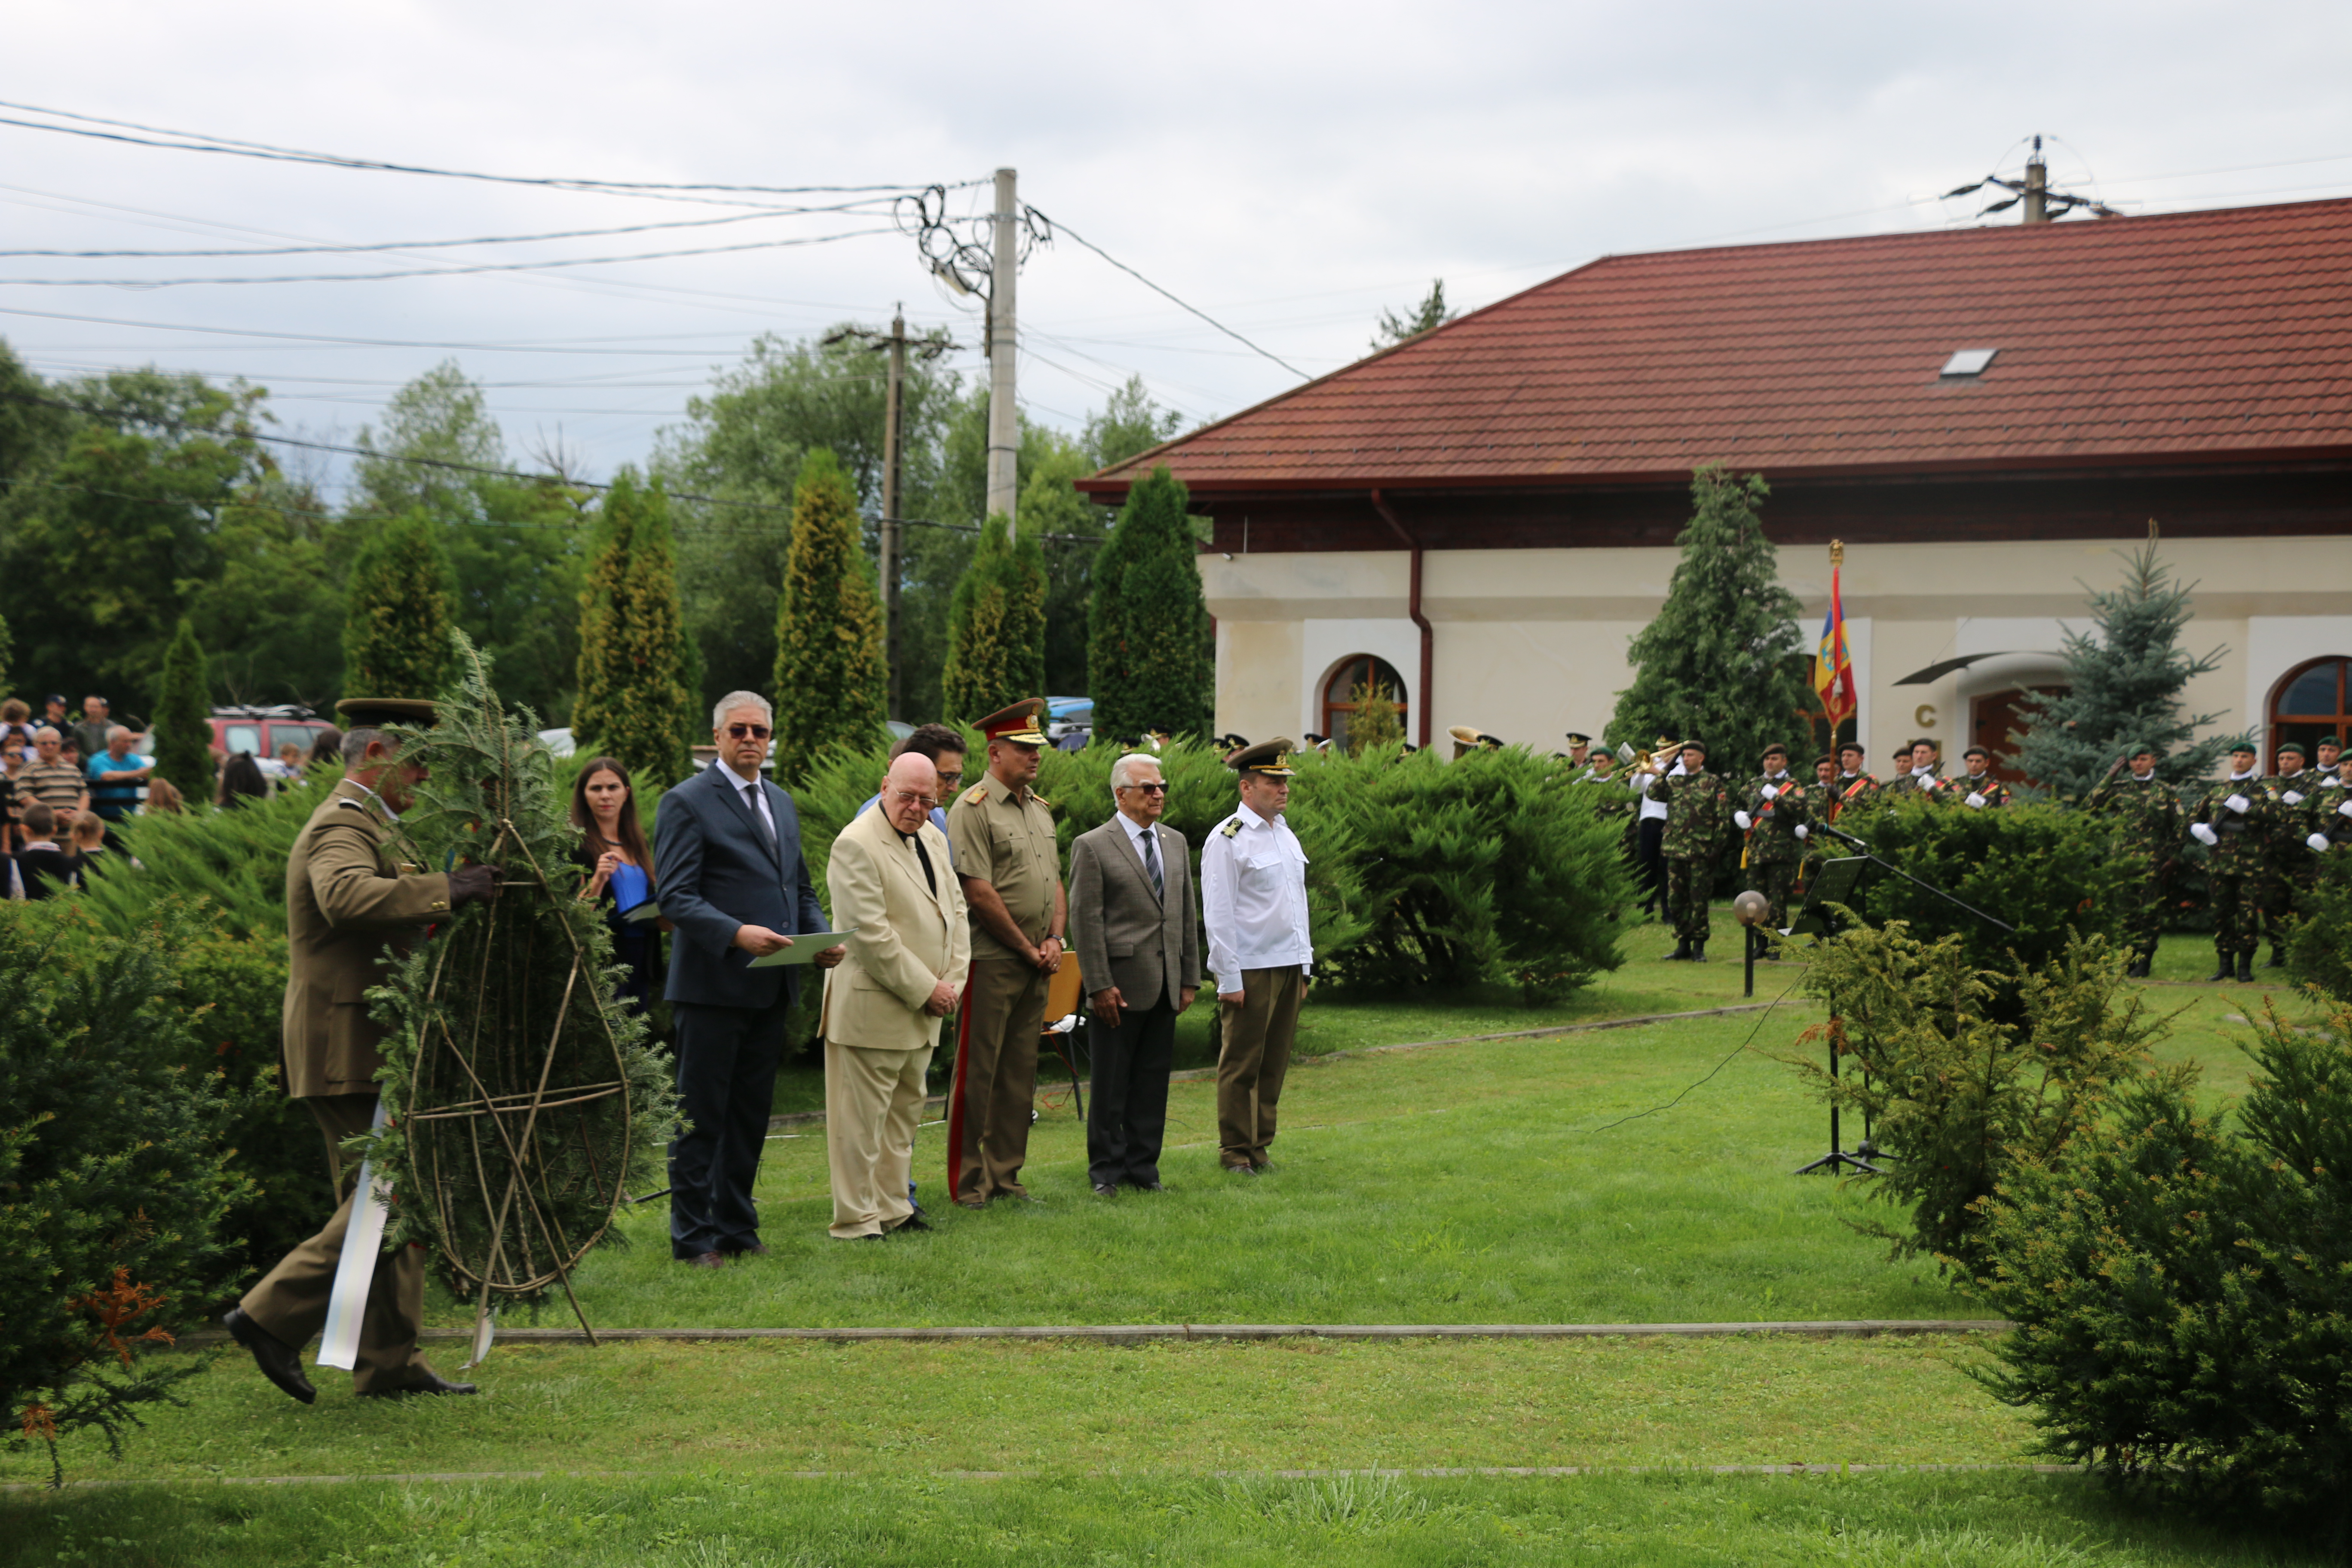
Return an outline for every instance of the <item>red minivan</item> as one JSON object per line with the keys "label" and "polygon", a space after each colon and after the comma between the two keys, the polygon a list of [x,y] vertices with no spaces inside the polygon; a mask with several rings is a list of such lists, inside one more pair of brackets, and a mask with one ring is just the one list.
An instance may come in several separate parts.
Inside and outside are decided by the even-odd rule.
{"label": "red minivan", "polygon": [[300,706],[287,705],[273,707],[215,707],[211,711],[214,753],[221,756],[243,751],[260,760],[275,759],[278,748],[289,741],[299,745],[307,757],[320,732],[331,727],[327,721]]}

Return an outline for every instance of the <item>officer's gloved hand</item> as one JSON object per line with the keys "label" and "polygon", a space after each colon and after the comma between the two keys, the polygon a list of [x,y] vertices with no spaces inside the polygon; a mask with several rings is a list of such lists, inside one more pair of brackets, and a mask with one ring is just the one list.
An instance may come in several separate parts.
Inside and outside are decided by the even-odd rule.
{"label": "officer's gloved hand", "polygon": [[2247,797],[2241,794],[2233,794],[2225,798],[2224,804],[2232,811],[2240,815],[2245,815],[2249,811],[2251,803]]}
{"label": "officer's gloved hand", "polygon": [[2348,799],[2337,806],[2337,814],[2352,819],[2352,799]]}
{"label": "officer's gloved hand", "polygon": [[1752,826],[1752,819],[1747,811],[1742,810],[1734,812],[1734,821],[1738,827],[1744,831],[1749,829]]}
{"label": "officer's gloved hand", "polygon": [[1965,803],[1969,806],[1975,808],[1980,808],[1986,805],[1988,798],[1981,794],[1973,792],[1965,796]]}
{"label": "officer's gloved hand", "polygon": [[1794,837],[1801,840],[1806,840],[1809,837],[1809,826],[1801,823],[1793,829]]}
{"label": "officer's gloved hand", "polygon": [[494,897],[502,874],[501,868],[492,865],[468,865],[449,872],[450,903],[453,910],[475,902],[487,900]]}
{"label": "officer's gloved hand", "polygon": [[1780,792],[1777,786],[1768,784],[1760,789],[1761,797],[1768,801],[1776,798]]}
{"label": "officer's gloved hand", "polygon": [[2190,825],[2189,833],[2200,842],[2210,847],[2218,845],[2218,834],[2213,827],[2206,824],[2199,823]]}
{"label": "officer's gloved hand", "polygon": [[2315,852],[2324,852],[2330,847],[2330,841],[2324,834],[2313,833],[2305,840],[2308,847]]}
{"label": "officer's gloved hand", "polygon": [[2300,791],[2288,790],[2282,796],[2284,803],[2289,805],[2300,805],[2305,797]]}

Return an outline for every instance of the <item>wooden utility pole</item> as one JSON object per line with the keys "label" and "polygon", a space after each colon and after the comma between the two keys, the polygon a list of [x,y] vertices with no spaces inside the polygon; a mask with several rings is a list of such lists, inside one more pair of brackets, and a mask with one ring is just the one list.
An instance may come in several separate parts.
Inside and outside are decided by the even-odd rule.
{"label": "wooden utility pole", "polygon": [[1018,430],[1015,384],[1016,348],[1015,314],[1019,217],[1015,170],[1001,167],[994,175],[993,249],[988,304],[991,403],[989,416],[986,481],[986,510],[1013,520],[1017,489]]}

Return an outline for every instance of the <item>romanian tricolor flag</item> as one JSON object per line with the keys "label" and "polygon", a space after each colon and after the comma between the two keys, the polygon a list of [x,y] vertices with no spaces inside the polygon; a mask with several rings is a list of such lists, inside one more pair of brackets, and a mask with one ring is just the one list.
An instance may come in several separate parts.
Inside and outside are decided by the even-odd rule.
{"label": "romanian tricolor flag", "polygon": [[1832,590],[1822,631],[1817,647],[1813,685],[1830,721],[1833,737],[1838,725],[1856,712],[1858,702],[1848,646],[1840,583],[1843,544],[1833,544]]}

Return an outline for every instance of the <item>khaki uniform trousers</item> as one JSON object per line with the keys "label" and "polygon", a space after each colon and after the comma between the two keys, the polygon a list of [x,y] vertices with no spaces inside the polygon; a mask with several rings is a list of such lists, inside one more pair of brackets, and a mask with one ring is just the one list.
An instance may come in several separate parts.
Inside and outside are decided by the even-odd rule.
{"label": "khaki uniform trousers", "polygon": [[824,1044],[827,1139],[833,1204],[830,1235],[836,1239],[856,1239],[896,1228],[913,1214],[908,1190],[914,1141],[925,1094],[925,1077],[934,1048],[876,1049],[827,1040]]}
{"label": "khaki uniform trousers", "polygon": [[971,963],[964,998],[960,1048],[949,1109],[950,1197],[959,1204],[977,1205],[1003,1194],[1026,1195],[1018,1175],[1024,1163],[1034,1109],[1037,1063],[1049,976],[1021,961],[981,960]]}
{"label": "khaki uniform trousers", "polygon": [[[256,1324],[288,1347],[300,1349],[323,1329],[356,1191],[357,1165],[346,1170],[341,1142],[370,1131],[377,1095],[365,1093],[306,1098],[300,1101],[319,1122],[327,1145],[330,1178],[343,1194],[341,1204],[321,1231],[297,1247],[246,1294],[239,1305]],[[380,1257],[372,1276],[361,1328],[353,1380],[357,1394],[395,1394],[414,1385],[430,1372],[417,1347],[425,1270],[423,1248],[404,1244]]]}
{"label": "khaki uniform trousers", "polygon": [[1237,1008],[1221,1003],[1222,1041],[1217,1069],[1217,1107],[1221,1164],[1230,1168],[1268,1164],[1267,1148],[1276,1136],[1277,1104],[1289,1063],[1304,991],[1304,977],[1296,964],[1243,972],[1244,1004]]}

